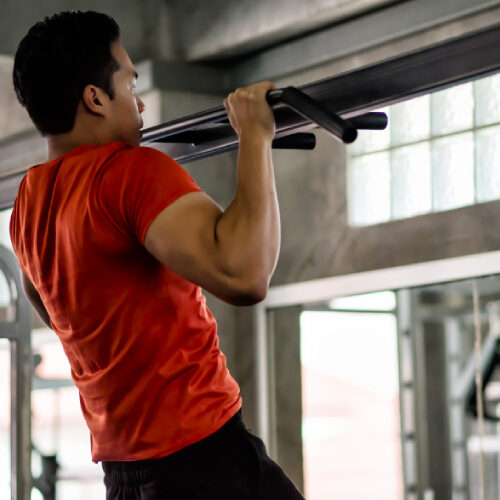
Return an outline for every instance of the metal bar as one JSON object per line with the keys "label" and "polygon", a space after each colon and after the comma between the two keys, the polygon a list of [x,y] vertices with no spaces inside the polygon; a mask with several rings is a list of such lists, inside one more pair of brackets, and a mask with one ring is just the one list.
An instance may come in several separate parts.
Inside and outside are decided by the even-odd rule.
{"label": "metal bar", "polygon": [[31,371],[31,347],[28,339],[19,338],[11,342],[11,466],[12,488],[12,500],[29,500],[31,491]]}
{"label": "metal bar", "polygon": [[9,322],[0,322],[0,337],[6,337],[10,339],[11,361],[11,423],[10,436],[11,458],[11,500],[29,500],[31,492],[31,391],[32,369],[31,340],[30,336],[31,328],[31,308],[22,291],[20,276],[17,260],[14,254],[4,246],[0,245],[0,272],[4,274],[9,287],[10,297],[10,306],[14,309],[14,314],[8,318]]}
{"label": "metal bar", "polygon": [[257,422],[257,432],[268,448],[271,444],[270,390],[269,383],[270,372],[269,361],[269,346],[266,323],[267,320],[265,307],[260,303],[255,306],[253,310],[253,318],[255,334],[255,360],[256,366],[255,370],[256,392]]}
{"label": "metal bar", "polygon": [[416,456],[417,452],[415,440],[416,434],[414,413],[415,409],[414,370],[411,353],[411,330],[412,324],[411,293],[409,289],[397,290],[397,309],[396,313],[397,321],[398,367],[400,418],[401,439],[400,440],[402,461],[404,493],[404,500],[412,498],[410,492],[417,490],[418,464]]}
{"label": "metal bar", "polygon": [[205,125],[210,125],[221,122],[227,122],[227,114],[224,107],[217,107],[174,120],[165,124],[161,124],[147,129],[143,131],[142,143],[160,141],[165,138]]}
{"label": "metal bar", "polygon": [[267,100],[269,104],[284,103],[305,119],[317,125],[345,143],[351,143],[357,138],[357,131],[351,122],[347,122],[310,97],[294,87],[288,87],[272,91],[267,94]]}
{"label": "metal bar", "polygon": [[410,264],[399,266],[325,278],[298,283],[271,287],[263,303],[265,307],[271,309],[275,308],[318,303],[336,298],[382,291],[417,287],[431,283],[442,283],[465,280],[470,278],[500,274],[500,250],[483,253]]}
{"label": "metal bar", "polygon": [[311,133],[298,133],[276,139],[274,139],[272,145],[273,149],[285,149],[308,150],[313,150],[316,145],[316,136]]}
{"label": "metal bar", "polygon": [[[156,142],[166,143],[185,144],[189,144],[196,146],[205,142],[209,142],[223,139],[232,133],[232,129],[231,125],[218,124],[200,129],[190,130],[161,138]],[[272,149],[314,149],[316,142],[314,134],[310,133],[299,133],[279,138],[273,140],[272,145]]]}
{"label": "metal bar", "polygon": [[383,130],[387,127],[388,121],[387,114],[380,112],[370,112],[359,116],[353,117],[348,120],[356,129],[371,130]]}
{"label": "metal bar", "polygon": [[[357,117],[349,122],[342,119],[329,109],[294,87],[287,87],[267,92],[267,102],[272,106],[285,104],[299,116],[316,125],[327,130],[330,134],[346,143],[352,143],[358,135],[354,123],[358,123],[361,128],[370,128],[383,129],[387,124],[387,117],[382,113],[370,114]],[[229,123],[225,108],[219,107],[195,114],[144,130],[142,138],[142,143],[153,142],[190,143],[197,145],[216,140],[236,137]],[[275,143],[279,143],[279,137]]]}

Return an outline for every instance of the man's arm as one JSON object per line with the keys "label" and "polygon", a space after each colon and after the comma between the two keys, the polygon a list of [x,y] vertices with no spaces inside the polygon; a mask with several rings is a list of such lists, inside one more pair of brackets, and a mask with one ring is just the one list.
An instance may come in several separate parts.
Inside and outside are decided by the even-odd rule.
{"label": "man's arm", "polygon": [[264,299],[278,257],[280,242],[280,223],[271,152],[271,145],[274,134],[274,116],[265,99],[267,91],[275,87],[269,82],[263,82],[232,92],[224,102],[232,125],[239,137],[238,180],[235,198],[228,208],[224,211],[204,193],[190,193],[178,199],[159,214],[149,227],[145,240],[146,249],[168,268],[192,282],[199,285],[220,298],[235,305],[249,305]]}
{"label": "man's arm", "polygon": [[37,291],[27,276],[21,271],[22,284],[26,295],[28,299],[40,317],[46,325],[51,329],[50,318],[44,305]]}

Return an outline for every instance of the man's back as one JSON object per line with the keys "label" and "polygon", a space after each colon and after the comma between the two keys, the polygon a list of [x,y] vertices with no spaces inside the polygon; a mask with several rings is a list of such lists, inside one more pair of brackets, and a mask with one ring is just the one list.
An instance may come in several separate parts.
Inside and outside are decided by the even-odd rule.
{"label": "man's back", "polygon": [[229,121],[239,138],[237,186],[233,202],[224,210],[205,193],[201,192],[182,168],[159,151],[139,147],[145,106],[137,93],[137,71],[119,39],[121,29],[111,17],[95,12],[62,12],[35,24],[19,44],[14,60],[13,79],[17,97],[47,141],[49,163],[31,169],[21,186],[12,218],[11,237],[21,266],[24,292],[45,323],[52,326],[60,337],[73,368],[73,376],[81,394],[82,409],[93,438],[93,459],[102,460],[107,499],[137,499],[293,499],[302,497],[278,465],[268,457],[263,442],[247,430],[242,421],[238,386],[227,371],[223,354],[218,349],[215,322],[206,307],[199,286],[233,305],[250,305],[264,299],[279,254],[280,224],[271,150],[276,125],[265,95],[274,87],[270,81],[235,90],[224,101]]}
{"label": "man's back", "polygon": [[61,340],[71,365],[73,378],[80,391],[82,409],[92,435],[93,460],[134,460],[163,457],[210,435],[238,411],[241,406],[238,387],[227,371],[224,355],[218,349],[216,323],[206,306],[201,289],[172,272],[151,255],[143,246],[147,229],[158,213],[182,195],[199,190],[190,177],[172,160],[153,149],[133,147],[124,143],[110,143],[100,147],[84,145],[57,159],[30,169],[21,185],[11,220],[11,237],[22,269],[37,289],[51,319],[51,324]]}

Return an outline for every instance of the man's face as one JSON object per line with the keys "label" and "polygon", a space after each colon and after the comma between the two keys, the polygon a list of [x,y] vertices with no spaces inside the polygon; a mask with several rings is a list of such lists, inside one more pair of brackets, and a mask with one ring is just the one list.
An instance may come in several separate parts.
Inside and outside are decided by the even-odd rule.
{"label": "man's face", "polygon": [[108,116],[112,130],[113,140],[127,142],[137,146],[141,143],[141,134],[140,130],[143,126],[143,121],[140,115],[146,106],[136,94],[136,87],[137,73],[126,51],[119,42],[114,42],[111,47],[111,52],[119,66],[119,70],[114,73],[112,79],[114,91],[114,99],[108,102],[109,108],[109,112]]}

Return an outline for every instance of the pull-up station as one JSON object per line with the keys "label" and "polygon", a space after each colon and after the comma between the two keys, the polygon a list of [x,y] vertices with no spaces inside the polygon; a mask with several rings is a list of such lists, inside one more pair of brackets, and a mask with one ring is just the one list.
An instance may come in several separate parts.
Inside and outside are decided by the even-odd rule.
{"label": "pull-up station", "polygon": [[[358,129],[384,130],[387,125],[387,117],[385,113],[371,112],[344,119],[331,110],[323,103],[295,87],[288,87],[267,92],[267,101],[273,108],[276,120],[276,137],[273,142],[273,149],[314,149],[316,143],[314,134],[302,132],[306,130],[317,127],[323,128],[334,137],[347,144],[351,143],[356,139]],[[143,144],[158,142],[166,144],[178,149],[172,155],[183,163],[236,148],[238,144],[238,139],[229,122],[225,108],[222,106],[143,130]]]}
{"label": "pull-up station", "polygon": [[[454,84],[497,73],[500,69],[498,50],[500,35],[500,24],[414,52],[397,56],[392,59],[379,62],[302,86],[298,89],[316,102],[321,108],[354,125],[357,130],[363,128],[365,120],[387,120],[384,115],[374,115],[368,111],[449,87]],[[162,150],[181,164],[238,148],[238,140],[227,119],[225,110],[222,106],[143,130],[143,144],[163,143]],[[315,139],[313,134],[299,135],[319,126],[284,103],[272,102],[276,123],[275,147],[297,148],[299,141],[304,149],[314,149]],[[19,185],[27,170],[27,165],[10,174],[0,176],[0,210],[12,207]],[[383,129],[380,125],[366,128]]]}

